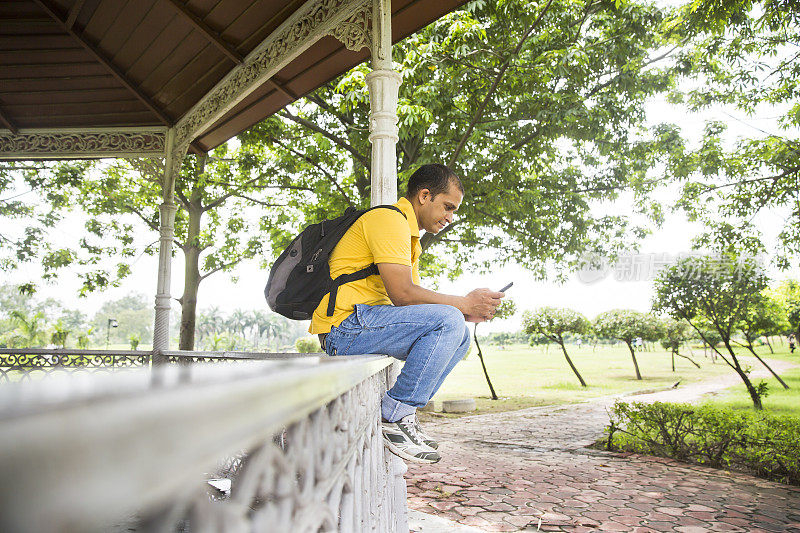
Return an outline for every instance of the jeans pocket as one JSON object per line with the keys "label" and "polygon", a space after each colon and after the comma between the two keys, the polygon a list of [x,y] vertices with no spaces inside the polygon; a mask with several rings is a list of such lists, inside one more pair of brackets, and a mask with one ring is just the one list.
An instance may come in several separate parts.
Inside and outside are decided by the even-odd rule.
{"label": "jeans pocket", "polygon": [[377,325],[381,325],[381,310],[393,306],[361,304],[357,304],[354,306],[355,310],[353,314],[359,328],[363,329],[372,328]]}
{"label": "jeans pocket", "polygon": [[339,355],[344,355],[348,354],[348,350],[358,335],[357,329],[342,327],[343,323],[341,326],[332,328],[326,339],[326,353],[332,356]]}

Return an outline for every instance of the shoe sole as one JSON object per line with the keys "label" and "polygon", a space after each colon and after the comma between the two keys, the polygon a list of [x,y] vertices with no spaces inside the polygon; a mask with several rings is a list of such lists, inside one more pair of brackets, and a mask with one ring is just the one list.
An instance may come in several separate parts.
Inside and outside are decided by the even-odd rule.
{"label": "shoe sole", "polygon": [[390,451],[392,453],[405,460],[416,463],[425,464],[433,464],[439,462],[441,459],[440,455],[436,460],[425,459],[414,456],[397,447],[387,439],[382,439],[384,440],[384,444]]}

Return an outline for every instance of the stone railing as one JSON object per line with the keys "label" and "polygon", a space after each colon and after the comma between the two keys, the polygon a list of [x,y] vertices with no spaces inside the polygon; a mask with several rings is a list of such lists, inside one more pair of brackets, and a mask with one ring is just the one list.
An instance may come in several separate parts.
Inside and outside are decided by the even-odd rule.
{"label": "stone railing", "polygon": [[[243,361],[237,364],[193,364],[121,369],[105,374],[75,372],[0,386],[0,531],[30,532],[141,531],[241,532],[248,531],[407,531],[404,463],[383,448],[380,430],[379,403],[394,370],[391,359],[377,356],[339,357],[304,356],[289,360]],[[164,353],[168,358],[184,355]]]}

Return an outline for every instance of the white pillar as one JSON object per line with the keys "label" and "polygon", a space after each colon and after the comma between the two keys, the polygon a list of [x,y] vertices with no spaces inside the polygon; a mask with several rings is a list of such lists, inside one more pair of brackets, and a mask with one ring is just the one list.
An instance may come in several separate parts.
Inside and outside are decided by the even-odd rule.
{"label": "white pillar", "polygon": [[396,146],[398,139],[398,124],[397,109],[399,87],[402,79],[399,73],[392,70],[391,51],[391,0],[373,0],[372,21],[372,71],[366,78],[369,90],[370,104],[370,134],[369,139],[372,144],[371,165],[371,206],[393,203],[397,200],[397,169]]}
{"label": "white pillar", "polygon": [[[391,0],[373,0],[372,19],[372,72],[367,75],[366,80],[369,89],[370,105],[370,134],[369,139],[372,144],[371,163],[371,206],[393,203],[397,200],[397,169],[396,146],[398,139],[398,125],[397,109],[399,89],[402,77],[392,69],[391,50]],[[392,494],[390,500],[395,507],[393,515],[395,521],[390,530],[397,532],[408,531],[407,512],[407,488],[404,476],[408,468],[402,460],[385,449],[384,458],[388,463],[389,476],[388,489]],[[399,373],[399,364],[396,362],[387,369],[387,388],[391,387]]]}
{"label": "white pillar", "polygon": [[175,181],[186,149],[174,146],[174,129],[169,129],[166,136],[166,149],[162,184],[163,202],[160,206],[160,237],[159,260],[153,336],[153,351],[160,351],[169,350],[169,340],[171,297],[171,268],[172,246],[174,238],[174,224],[177,207],[174,203],[174,189]]}

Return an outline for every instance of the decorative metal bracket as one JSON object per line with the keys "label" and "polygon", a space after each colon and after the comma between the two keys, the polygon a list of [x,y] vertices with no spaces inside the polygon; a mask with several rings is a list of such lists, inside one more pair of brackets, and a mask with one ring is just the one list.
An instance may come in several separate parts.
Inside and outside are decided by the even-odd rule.
{"label": "decorative metal bracket", "polygon": [[373,24],[372,17],[372,2],[368,2],[364,8],[332,30],[329,34],[344,44],[347,49],[354,51],[358,51],[365,47],[372,48],[372,28]]}
{"label": "decorative metal bracket", "polygon": [[364,8],[367,2],[363,0],[309,0],[259,45],[236,67],[179,120],[176,126],[176,145],[188,144],[212,125],[262,84],[321,38],[329,34]]}
{"label": "decorative metal bracket", "polygon": [[165,153],[166,143],[166,128],[124,128],[106,129],[23,130],[17,133],[0,132],[0,160],[75,158],[114,157],[161,157]]}

